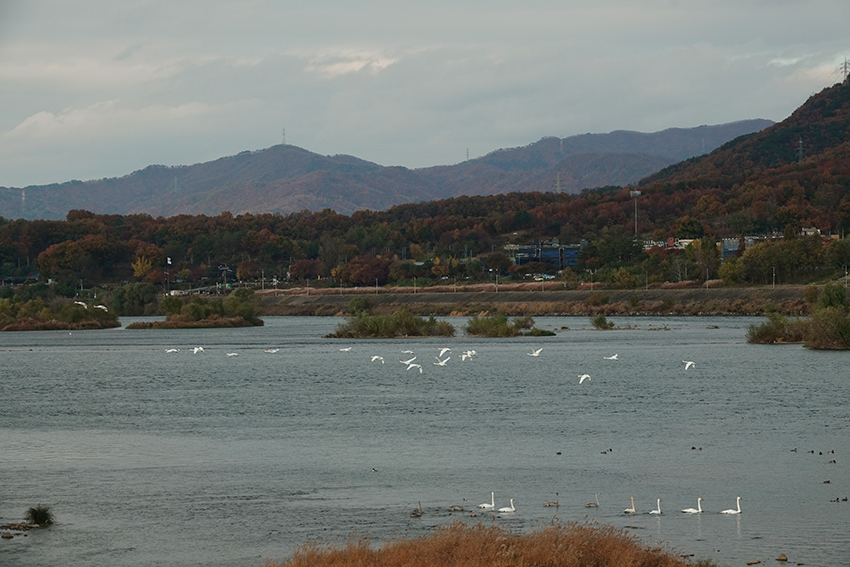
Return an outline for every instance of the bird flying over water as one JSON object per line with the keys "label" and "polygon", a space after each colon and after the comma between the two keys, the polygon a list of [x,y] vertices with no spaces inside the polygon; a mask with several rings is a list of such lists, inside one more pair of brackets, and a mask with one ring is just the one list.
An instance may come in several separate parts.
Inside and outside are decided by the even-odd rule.
{"label": "bird flying over water", "polygon": [[81,301],[74,301],[75,304],[82,306],[85,308],[89,307],[88,306],[87,304]]}
{"label": "bird flying over water", "polygon": [[685,360],[681,361],[685,364],[685,370],[689,369],[690,367],[694,367],[695,365],[696,364],[692,361],[686,361]]}
{"label": "bird flying over water", "polygon": [[375,355],[371,357],[371,360],[372,362],[379,361],[383,364],[384,364],[384,360],[382,356],[376,355]]}
{"label": "bird flying over water", "polygon": [[609,357],[603,357],[603,359],[610,360],[618,360],[618,354],[615,354]]}
{"label": "bird flying over water", "polygon": [[542,351],[542,348],[538,348],[540,349],[532,349],[532,352],[526,353],[529,356],[537,357],[539,356],[541,351]]}
{"label": "bird flying over water", "polygon": [[446,359],[442,360],[439,359],[439,357],[435,357],[437,360],[438,361],[433,363],[434,365],[445,366],[446,366],[447,361],[452,357],[447,357]]}
{"label": "bird flying over water", "polygon": [[339,351],[344,352],[350,352],[352,348],[353,347],[347,347],[345,348],[340,348]]}
{"label": "bird flying over water", "polygon": [[420,373],[420,375],[423,371],[422,367],[418,364],[412,363],[413,364],[409,364],[407,369],[408,371],[413,368],[418,368]]}
{"label": "bird flying over water", "polygon": [[442,357],[447,352],[451,352],[451,348],[441,348],[439,353],[438,357]]}
{"label": "bird flying over water", "polygon": [[408,360],[404,361],[401,360],[399,361],[400,363],[410,365],[417,357],[414,356],[414,357]]}
{"label": "bird flying over water", "polygon": [[165,352],[168,353],[173,353],[178,352],[179,349],[173,348],[169,349],[166,349]]}
{"label": "bird flying over water", "polygon": [[193,354],[197,354],[198,352],[202,352],[204,351],[203,347],[194,347],[193,350]]}
{"label": "bird flying over water", "polygon": [[270,353],[274,354],[274,353],[278,352],[279,349],[265,349],[264,352],[266,353]]}
{"label": "bird flying over water", "polygon": [[578,376],[580,379],[580,384],[582,384],[585,379],[589,380],[591,379],[590,375],[586,374],[582,374],[584,375],[578,375]]}
{"label": "bird flying over water", "polygon": [[104,305],[100,304],[94,306],[95,308],[100,309],[106,312],[108,312],[108,308]]}

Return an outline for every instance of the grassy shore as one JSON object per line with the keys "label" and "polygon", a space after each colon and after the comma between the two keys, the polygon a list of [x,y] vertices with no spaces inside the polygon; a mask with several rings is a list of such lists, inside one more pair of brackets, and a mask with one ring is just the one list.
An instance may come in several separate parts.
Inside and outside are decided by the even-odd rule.
{"label": "grassy shore", "polygon": [[285,293],[272,290],[255,294],[263,315],[308,315],[341,316],[349,314],[348,304],[354,297],[368,297],[371,314],[391,313],[404,306],[416,315],[455,316],[469,316],[481,313],[503,313],[509,316],[578,316],[589,317],[600,314],[608,316],[687,316],[710,315],[763,315],[770,312],[796,316],[811,314],[811,305],[804,298],[805,286],[751,287],[732,288],[728,287],[690,289],[572,290],[548,288],[544,291],[512,288],[500,285],[498,290],[458,286],[457,290],[428,288],[414,293],[406,287],[404,294],[395,288],[382,288],[367,295],[349,289],[321,290],[289,290]]}
{"label": "grassy shore", "polygon": [[259,326],[263,326],[263,320],[255,318],[250,321],[240,317],[221,317],[214,315],[204,319],[196,320],[180,315],[169,317],[166,321],[160,321],[138,322],[128,325],[126,329],[173,329],[196,328],[233,328]]}
{"label": "grassy shore", "polygon": [[623,530],[608,525],[571,523],[564,525],[555,523],[530,533],[518,534],[500,525],[479,524],[470,526],[460,522],[436,528],[433,533],[416,539],[396,539],[376,549],[367,538],[355,537],[342,547],[330,547],[308,542],[297,549],[291,558],[281,563],[268,562],[264,567],[358,567],[366,565],[374,567],[456,567],[531,566],[562,567],[623,566],[636,567],[681,567],[690,566],[713,567],[715,563],[705,560],[692,563],[689,557],[676,555],[673,551],[659,547],[649,548]]}

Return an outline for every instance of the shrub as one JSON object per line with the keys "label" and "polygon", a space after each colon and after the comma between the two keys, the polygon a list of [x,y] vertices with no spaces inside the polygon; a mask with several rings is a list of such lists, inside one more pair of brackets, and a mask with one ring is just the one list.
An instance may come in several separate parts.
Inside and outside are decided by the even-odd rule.
{"label": "shrub", "polygon": [[348,317],[345,323],[340,323],[337,327],[337,331],[326,336],[333,338],[389,338],[405,336],[438,336],[449,337],[454,336],[455,332],[454,326],[444,321],[438,321],[432,316],[426,319],[413,314],[406,308],[402,307],[393,314],[370,315],[363,311]]}
{"label": "shrub", "polygon": [[587,301],[589,305],[595,306],[604,305],[608,303],[610,299],[610,296],[605,294],[599,293],[598,292],[593,294],[589,297]]}
{"label": "shrub", "polygon": [[767,321],[759,325],[751,324],[747,332],[747,342],[757,344],[794,343],[802,342],[806,331],[806,323],[798,320],[793,321],[789,321],[788,318],[778,313],[773,312],[767,314]]}
{"label": "shrub", "polygon": [[816,349],[850,349],[850,317],[844,308],[833,306],[817,310],[807,324],[804,346]]}
{"label": "shrub", "polygon": [[28,509],[26,515],[26,521],[31,524],[36,524],[42,526],[52,524],[54,521],[54,516],[49,506],[40,504],[36,506]]}
{"label": "shrub", "polygon": [[818,287],[814,285],[810,285],[805,288],[804,293],[804,300],[809,304],[813,304],[817,303],[820,295],[820,291]]}
{"label": "shrub", "polygon": [[602,313],[590,317],[590,321],[593,326],[597,329],[602,330],[610,330],[614,328],[614,323],[608,321],[604,314],[600,314]]}
{"label": "shrub", "polygon": [[520,335],[522,330],[532,328],[534,324],[534,322],[530,315],[515,318],[510,322],[505,314],[499,313],[500,314],[491,315],[484,317],[475,316],[469,319],[465,327],[465,331],[470,335],[490,337],[512,337]]}

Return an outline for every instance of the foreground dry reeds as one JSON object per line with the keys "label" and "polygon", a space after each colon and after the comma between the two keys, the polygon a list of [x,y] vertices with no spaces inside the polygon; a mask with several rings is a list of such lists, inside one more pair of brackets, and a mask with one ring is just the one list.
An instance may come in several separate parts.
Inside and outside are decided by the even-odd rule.
{"label": "foreground dry reeds", "polygon": [[565,525],[553,524],[531,533],[518,534],[500,525],[468,525],[459,522],[436,528],[432,534],[414,540],[400,539],[391,541],[376,550],[367,538],[353,537],[344,546],[337,548],[311,543],[300,546],[290,559],[282,563],[267,563],[265,567],[336,567],[359,566],[390,567],[489,567],[500,566],[593,567],[611,566],[622,567],[674,567],[698,565],[708,567],[714,564],[705,560],[695,564],[662,548],[649,548],[624,531],[607,525],[570,523]]}

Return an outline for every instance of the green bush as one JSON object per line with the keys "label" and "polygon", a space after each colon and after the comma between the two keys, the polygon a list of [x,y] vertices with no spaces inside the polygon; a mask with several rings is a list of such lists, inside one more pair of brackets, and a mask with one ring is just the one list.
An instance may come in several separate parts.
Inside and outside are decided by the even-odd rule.
{"label": "green bush", "polygon": [[604,314],[598,314],[590,317],[590,321],[593,326],[597,329],[602,330],[610,330],[614,328],[614,323],[608,321]]}
{"label": "green bush", "polygon": [[54,516],[49,506],[40,504],[36,506],[28,509],[26,515],[26,521],[31,524],[36,524],[40,526],[48,525],[54,523]]}
{"label": "green bush", "polygon": [[505,314],[500,313],[483,317],[475,316],[469,319],[465,327],[466,333],[470,335],[490,337],[512,337],[520,335],[523,329],[529,329],[533,328],[534,322],[530,315],[520,316],[510,322]]}
{"label": "green bush", "polygon": [[340,323],[334,333],[327,335],[331,338],[389,338],[405,336],[438,336],[449,337],[454,336],[455,332],[454,326],[447,322],[437,320],[432,316],[427,319],[412,314],[407,308],[403,307],[392,314],[370,315],[363,311],[348,317],[345,323]]}
{"label": "green bush", "polygon": [[794,343],[802,342],[806,332],[806,323],[798,320],[791,321],[786,317],[778,313],[767,313],[767,321],[759,325],[751,324],[747,332],[747,342],[757,344]]}

